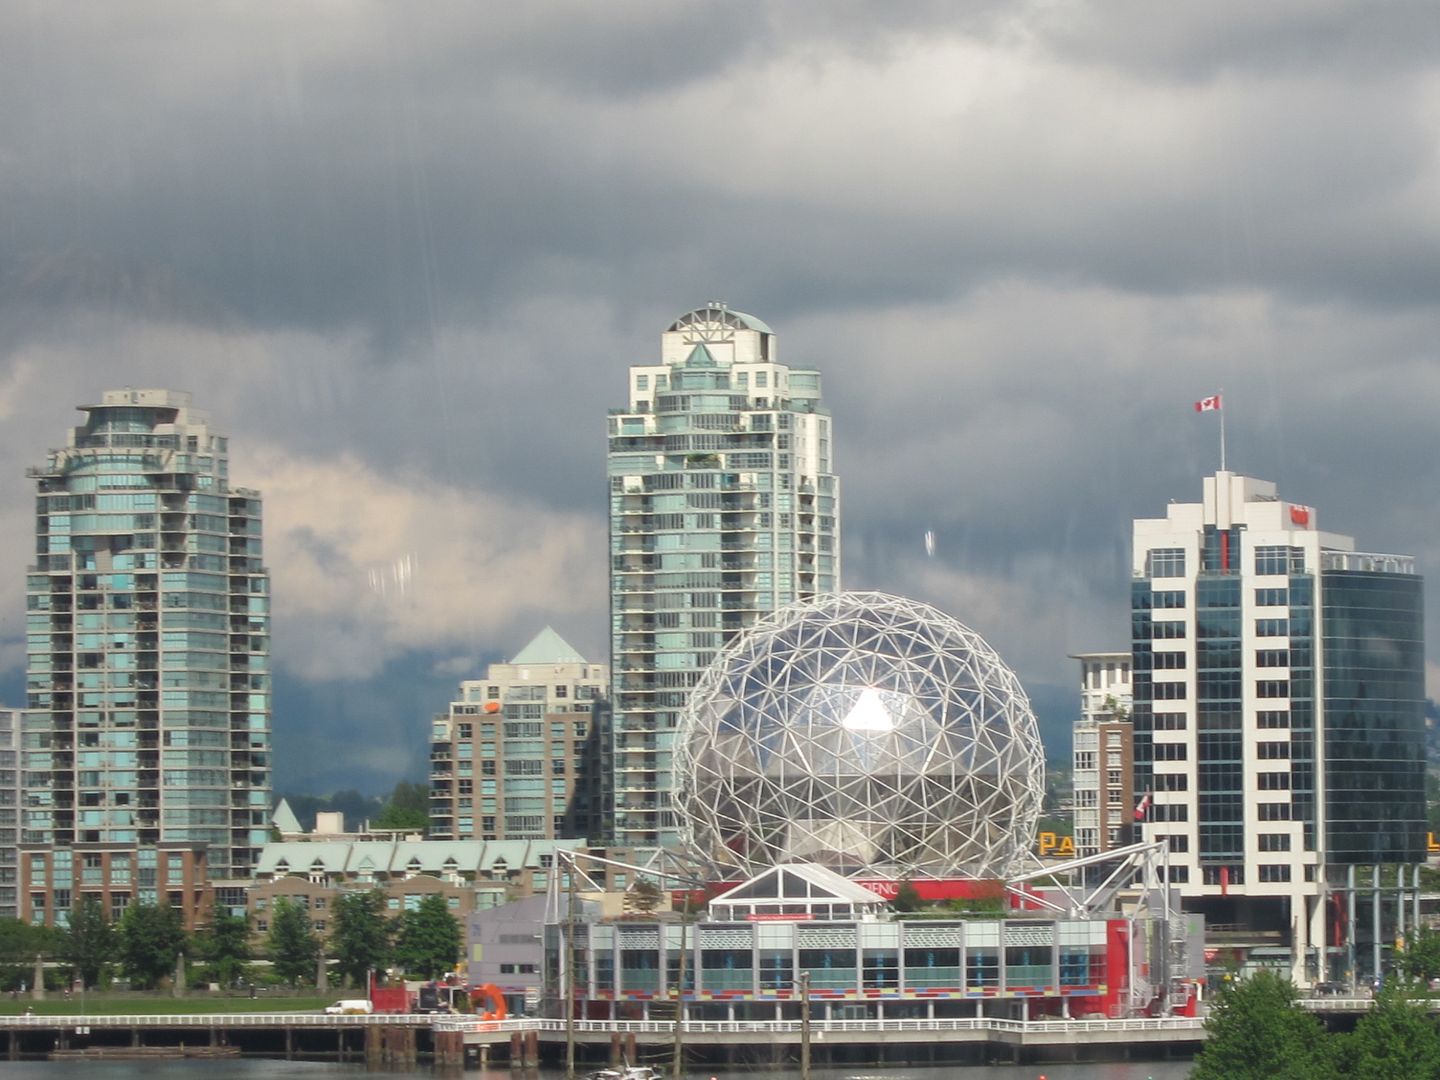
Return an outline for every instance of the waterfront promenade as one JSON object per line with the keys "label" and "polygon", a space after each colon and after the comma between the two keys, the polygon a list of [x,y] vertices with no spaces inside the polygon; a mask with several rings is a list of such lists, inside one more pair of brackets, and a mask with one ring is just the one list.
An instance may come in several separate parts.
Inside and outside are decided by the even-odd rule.
{"label": "waterfront promenade", "polygon": [[[406,1064],[424,1059],[446,1064],[488,1061],[531,1065],[562,1060],[568,1033],[563,1018],[524,1018],[490,1021],[462,1015],[403,1014],[331,1015],[313,1012],[0,1016],[0,1060],[44,1057],[56,1051],[94,1050],[97,1057],[125,1055],[126,1051],[231,1047],[246,1055]],[[812,1021],[808,1026],[812,1054],[817,1062],[875,1063],[1099,1061],[1193,1056],[1205,1036],[1202,1019],[1181,1017],[1069,1020],[976,1018]],[[688,1059],[697,1063],[768,1064],[796,1059],[804,1033],[801,1021],[694,1021],[686,1022],[680,1036]],[[576,1020],[572,1028],[579,1060],[588,1062],[656,1057],[675,1044],[674,1021]],[[1359,1015],[1373,1007],[1369,998],[1312,998],[1301,1005],[1325,1016]]]}

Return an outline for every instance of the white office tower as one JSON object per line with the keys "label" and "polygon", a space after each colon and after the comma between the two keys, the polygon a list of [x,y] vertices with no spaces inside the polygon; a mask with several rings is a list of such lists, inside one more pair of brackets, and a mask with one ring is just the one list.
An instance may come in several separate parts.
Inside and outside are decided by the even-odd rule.
{"label": "white office tower", "polygon": [[609,445],[614,801],[614,837],[619,844],[639,847],[672,846],[678,838],[671,802],[673,733],[690,688],[721,646],[760,617],[793,601],[837,590],[839,582],[838,481],[833,472],[831,420],[821,400],[820,373],[779,363],[775,334],[755,318],[714,303],[681,316],[663,334],[659,361],[630,368],[628,405],[609,417]]}
{"label": "white office tower", "polygon": [[1143,834],[1169,841],[1170,872],[1189,910],[1202,912],[1251,961],[1285,965],[1299,982],[1371,975],[1416,910],[1403,886],[1425,854],[1422,586],[1411,557],[1357,552],[1352,538],[1319,531],[1314,509],[1280,500],[1274,484],[1223,472],[1204,480],[1203,503],[1170,503],[1165,518],[1134,522],[1132,618],[1134,678],[1135,789],[1145,807]]}

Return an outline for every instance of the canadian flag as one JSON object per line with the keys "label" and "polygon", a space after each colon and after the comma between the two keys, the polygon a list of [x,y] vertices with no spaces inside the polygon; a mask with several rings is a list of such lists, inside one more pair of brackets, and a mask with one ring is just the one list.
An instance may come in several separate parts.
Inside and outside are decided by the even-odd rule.
{"label": "canadian flag", "polygon": [[1312,508],[1308,506],[1298,505],[1291,505],[1290,510],[1290,519],[1292,524],[1304,528],[1310,527]]}
{"label": "canadian flag", "polygon": [[1222,407],[1222,398],[1220,394],[1217,394],[1200,399],[1194,403],[1194,408],[1196,412],[1220,411]]}
{"label": "canadian flag", "polygon": [[1152,795],[1151,791],[1147,791],[1135,808],[1134,813],[1134,820],[1137,822],[1144,822],[1147,817]]}

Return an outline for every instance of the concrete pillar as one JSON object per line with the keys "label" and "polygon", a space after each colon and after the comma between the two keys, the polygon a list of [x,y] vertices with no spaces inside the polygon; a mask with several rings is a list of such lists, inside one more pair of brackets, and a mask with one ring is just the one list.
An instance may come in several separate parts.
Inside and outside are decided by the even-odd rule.
{"label": "concrete pillar", "polygon": [[1292,896],[1290,908],[1292,950],[1290,979],[1296,986],[1305,985],[1305,962],[1309,949],[1309,925],[1306,896]]}
{"label": "concrete pillar", "polygon": [[1330,891],[1327,884],[1321,888],[1319,895],[1313,899],[1309,913],[1310,933],[1310,945],[1316,957],[1315,977],[1317,981],[1326,981],[1332,977],[1328,965],[1328,955],[1329,933],[1328,920]]}
{"label": "concrete pillar", "polygon": [[1403,943],[1405,935],[1406,917],[1406,900],[1404,866],[1397,866],[1396,910],[1397,914],[1395,940]]}
{"label": "concrete pillar", "polygon": [[1348,980],[1353,984],[1358,981],[1356,946],[1356,903],[1357,899],[1356,878],[1356,867],[1352,865],[1346,868],[1346,894],[1347,916],[1346,953]]}
{"label": "concrete pillar", "polygon": [[288,1026],[285,1029],[285,1057],[286,1061],[293,1060],[294,1054],[294,1029]]}
{"label": "concrete pillar", "polygon": [[539,1063],[538,1044],[538,1032],[531,1030],[524,1035],[525,1060],[527,1067],[537,1067]]}
{"label": "concrete pillar", "polygon": [[1381,886],[1380,867],[1377,863],[1372,870],[1372,947],[1373,973],[1378,977],[1381,973],[1381,925],[1382,895]]}

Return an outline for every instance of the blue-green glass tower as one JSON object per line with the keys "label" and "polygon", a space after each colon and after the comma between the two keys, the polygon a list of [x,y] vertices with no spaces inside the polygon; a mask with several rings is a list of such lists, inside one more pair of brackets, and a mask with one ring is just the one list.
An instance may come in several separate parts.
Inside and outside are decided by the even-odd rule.
{"label": "blue-green glass tower", "polygon": [[741,631],[780,606],[840,588],[839,482],[833,471],[831,420],[822,400],[820,372],[779,363],[774,332],[756,317],[713,303],[680,316],[663,334],[660,361],[631,367],[628,407],[612,411],[609,421],[610,544],[611,570],[614,840],[639,849],[672,845],[678,838],[671,802],[673,733],[691,687],[719,649]]}
{"label": "blue-green glass tower", "polygon": [[227,443],[183,392],[129,389],[106,392],[44,465],[28,471],[36,483],[36,560],[27,579],[27,712],[23,725],[23,844],[70,844],[188,842],[206,845],[211,877],[247,876],[268,836],[267,817],[271,798],[269,632],[269,575],[263,564],[260,495],[229,484]]}

